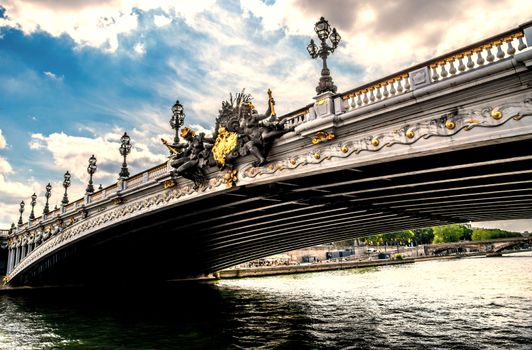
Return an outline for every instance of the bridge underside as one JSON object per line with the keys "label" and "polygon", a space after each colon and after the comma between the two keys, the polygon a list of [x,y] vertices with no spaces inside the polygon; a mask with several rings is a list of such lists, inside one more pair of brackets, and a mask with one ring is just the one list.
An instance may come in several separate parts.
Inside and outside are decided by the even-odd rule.
{"label": "bridge underside", "polygon": [[350,168],[263,185],[241,187],[228,192],[191,202],[134,219],[93,235],[88,238],[45,259],[13,280],[12,284],[42,284],[114,281],[146,281],[195,276],[212,272],[261,257],[329,242],[387,232],[461,222],[532,218],[532,140],[526,139],[500,143],[488,146],[404,159],[356,168]]}

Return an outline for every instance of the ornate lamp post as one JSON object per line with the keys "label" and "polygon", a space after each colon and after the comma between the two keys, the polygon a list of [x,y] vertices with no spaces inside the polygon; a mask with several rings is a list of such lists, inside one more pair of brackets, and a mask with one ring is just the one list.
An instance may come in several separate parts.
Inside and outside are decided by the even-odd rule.
{"label": "ornate lamp post", "polygon": [[174,143],[174,145],[178,145],[180,140],[179,139],[179,130],[184,123],[185,115],[183,105],[179,103],[178,99],[174,105],[173,105],[171,109],[173,114],[169,122],[170,126],[175,130]]}
{"label": "ornate lamp post", "polygon": [[46,202],[44,207],[43,212],[44,215],[48,215],[49,211],[49,199],[51,196],[51,191],[52,187],[50,183],[48,183],[47,187],[46,185],[46,190],[45,194]]}
{"label": "ornate lamp post", "polygon": [[35,193],[31,196],[31,203],[30,203],[32,208],[31,211],[29,218],[29,220],[34,220],[35,218],[34,212],[34,208],[36,204],[36,199],[37,197]]}
{"label": "ornate lamp post", "polygon": [[65,190],[63,198],[61,204],[64,206],[66,206],[69,202],[67,194],[67,190],[71,183],[71,176],[69,172],[67,171],[64,175],[64,177],[63,186]]}
{"label": "ornate lamp post", "polygon": [[125,132],[123,136],[121,138],[121,145],[119,149],[120,153],[123,157],[123,162],[121,170],[119,174],[120,178],[124,179],[129,177],[129,172],[127,167],[126,158],[129,153],[130,153],[131,149],[130,138],[127,134],[127,132]]}
{"label": "ornate lamp post", "polygon": [[[319,94],[330,91],[336,94],[337,88],[334,84],[327,65],[327,58],[329,54],[332,54],[337,47],[341,39],[341,38],[334,27],[331,33],[331,28],[327,20],[326,21],[323,16],[315,25],[314,29],[321,43],[320,47],[317,46],[312,39],[307,47],[307,50],[312,58],[314,59],[318,57],[322,58],[323,63],[320,80],[318,85],[315,91]],[[331,45],[327,44],[327,38],[329,38]]]}
{"label": "ornate lamp post", "polygon": [[22,217],[23,211],[24,213],[24,208],[25,204],[24,201],[21,201],[19,211],[20,215],[18,223],[19,227],[20,226],[23,224]]}
{"label": "ornate lamp post", "polygon": [[88,172],[90,176],[88,185],[86,189],[86,193],[91,195],[94,191],[92,176],[96,172],[97,168],[97,163],[96,165],[97,160],[93,154],[89,159],[89,164],[87,168],[87,172]]}

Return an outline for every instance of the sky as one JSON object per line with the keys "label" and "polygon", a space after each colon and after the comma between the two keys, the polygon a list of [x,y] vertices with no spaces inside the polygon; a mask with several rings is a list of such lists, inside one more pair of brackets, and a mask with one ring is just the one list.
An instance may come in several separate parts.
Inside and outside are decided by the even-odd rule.
{"label": "sky", "polygon": [[[94,183],[106,186],[116,181],[122,163],[118,150],[120,137],[126,130],[132,139],[133,149],[127,161],[133,174],[166,161],[167,151],[159,141],[161,137],[171,140],[173,132],[169,125],[170,109],[177,99],[184,105],[187,125],[200,130],[210,130],[222,100],[244,88],[253,95],[259,111],[266,109],[267,89],[271,88],[275,97],[277,114],[281,115],[311,103],[320,74],[320,63],[307,57],[306,44],[314,37],[313,24],[323,15],[342,37],[341,45],[328,60],[339,93],[511,28],[532,19],[532,2],[519,0],[407,0],[403,1],[335,0],[253,0],[231,1],[198,0],[194,1],[130,0],[0,0],[0,209],[0,229],[18,220],[18,205],[22,199],[28,204],[33,193],[38,195],[36,214],[43,212],[45,186],[49,182],[53,185],[51,206],[59,205],[63,192],[61,184],[66,169],[72,174],[72,185],[69,189],[70,200],[82,197],[88,180],[87,167],[89,157],[94,154],[99,162]],[[496,223],[499,228],[530,230],[532,221]]]}

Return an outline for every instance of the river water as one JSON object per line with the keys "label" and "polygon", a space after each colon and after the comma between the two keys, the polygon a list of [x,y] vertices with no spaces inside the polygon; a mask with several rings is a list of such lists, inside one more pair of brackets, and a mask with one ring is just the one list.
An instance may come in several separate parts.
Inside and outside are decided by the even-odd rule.
{"label": "river water", "polygon": [[120,290],[50,289],[12,295],[0,295],[0,349],[237,349],[250,348],[275,349],[532,349],[532,252],[491,258],[475,258],[435,261],[367,269],[313,273],[287,276],[218,281],[214,284],[178,284],[161,288],[145,288]]}

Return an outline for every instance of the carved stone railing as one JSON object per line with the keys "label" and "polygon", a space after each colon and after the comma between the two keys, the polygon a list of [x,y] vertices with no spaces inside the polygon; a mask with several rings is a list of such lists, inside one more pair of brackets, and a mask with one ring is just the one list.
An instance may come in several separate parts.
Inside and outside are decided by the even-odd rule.
{"label": "carved stone railing", "polygon": [[161,176],[162,175],[168,172],[167,163],[166,163],[159,165],[146,171],[148,175],[148,179],[151,180]]}
{"label": "carved stone railing", "polygon": [[101,190],[96,192],[91,195],[91,201],[94,202],[98,201],[105,198],[104,194],[104,190]]}
{"label": "carved stone railing", "polygon": [[[516,28],[424,62],[337,95],[332,96],[335,100],[334,107],[328,111],[335,114],[339,114],[351,111],[399,96],[420,88],[470,72],[490,65],[499,61],[513,57],[516,52],[524,50],[532,39],[532,22],[528,22]],[[315,113],[318,106],[326,100],[317,98],[317,102],[303,108],[280,117],[282,123],[287,127],[293,127],[317,118],[320,113]]]}
{"label": "carved stone railing", "polygon": [[310,104],[305,107],[289,113],[280,117],[280,123],[284,125],[286,127],[290,127],[298,125],[308,120],[309,118],[309,111],[312,106],[312,104]]}
{"label": "carved stone railing", "polygon": [[9,234],[10,230],[8,229],[0,229],[0,238],[7,238]]}
{"label": "carved stone railing", "polygon": [[144,178],[143,173],[141,173],[127,180],[127,183],[126,188],[131,189],[139,186],[143,184],[144,182]]}

